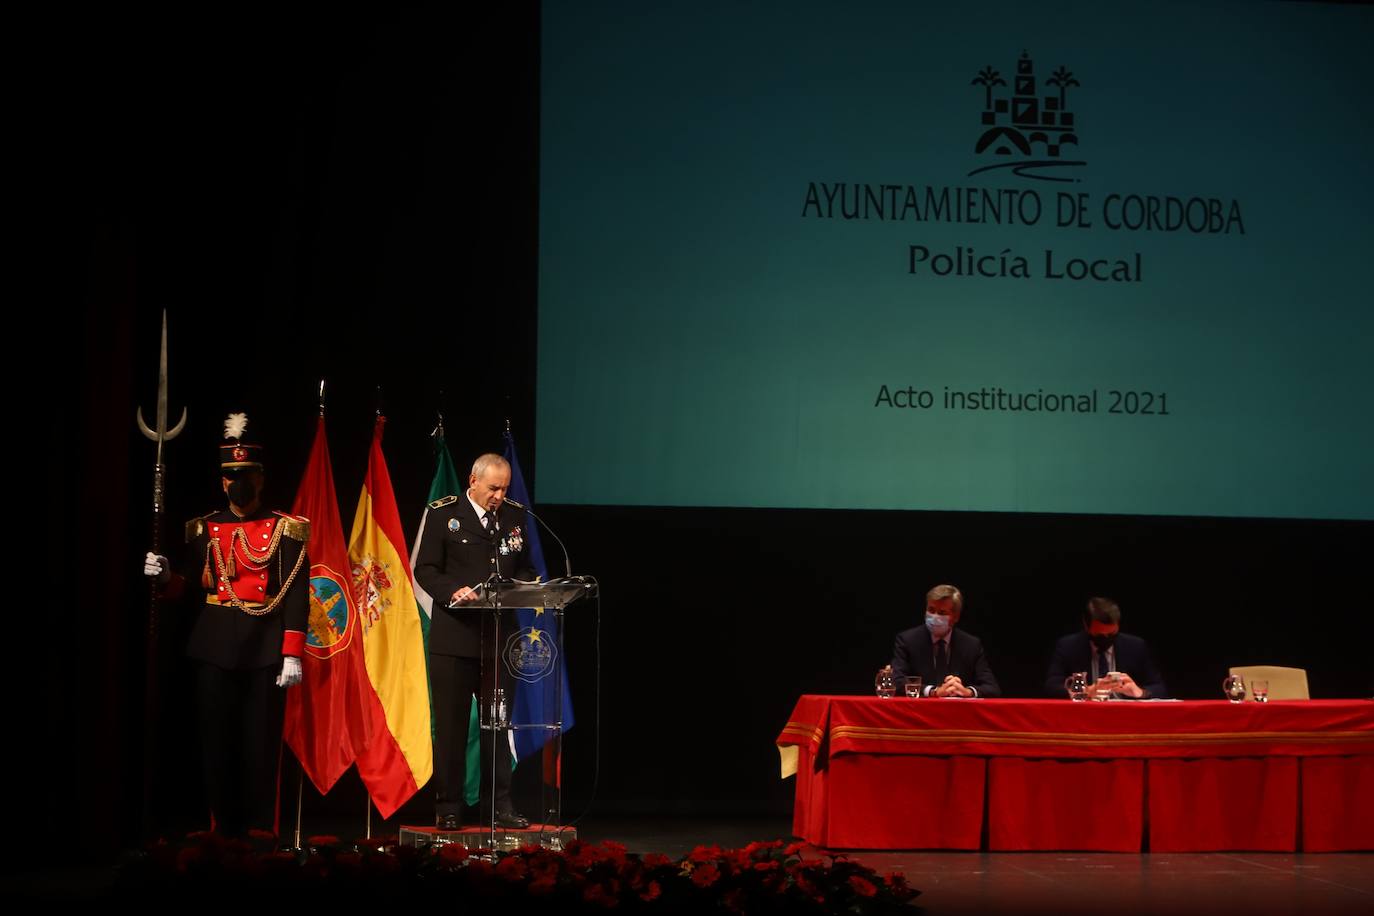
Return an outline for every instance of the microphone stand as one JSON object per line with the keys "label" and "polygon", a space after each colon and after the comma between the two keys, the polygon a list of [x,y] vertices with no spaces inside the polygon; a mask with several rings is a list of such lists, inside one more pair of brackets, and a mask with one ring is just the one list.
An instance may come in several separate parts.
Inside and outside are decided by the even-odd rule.
{"label": "microphone stand", "polygon": [[565,545],[554,529],[550,526],[528,506],[508,498],[503,502],[525,512],[537,521],[558,543],[564,555],[565,563],[565,577],[572,578],[569,554]]}
{"label": "microphone stand", "polygon": [[497,741],[499,728],[503,725],[498,715],[503,704],[498,703],[500,651],[500,598],[501,574],[499,561],[500,535],[500,525],[496,512],[489,509],[491,542],[491,560],[492,572],[487,581],[493,624],[493,643],[490,658],[492,664],[490,693],[488,699],[488,714],[490,733],[488,819],[490,851],[494,854],[496,850]]}

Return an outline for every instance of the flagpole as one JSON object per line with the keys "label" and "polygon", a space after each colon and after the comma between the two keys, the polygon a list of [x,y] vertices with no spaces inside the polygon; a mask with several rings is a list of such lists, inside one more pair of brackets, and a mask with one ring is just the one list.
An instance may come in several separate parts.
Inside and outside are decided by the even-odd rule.
{"label": "flagpole", "polygon": [[[294,849],[301,849],[303,796],[304,768],[302,764],[298,770],[298,778],[296,816],[296,821],[294,835]],[[325,379],[321,378],[319,382],[318,395],[319,418],[323,421],[325,410],[324,394],[325,390]]]}
{"label": "flagpole", "polygon": [[[298,777],[297,813],[295,836],[295,845],[297,849],[301,848],[301,829],[304,769],[302,765]],[[319,417],[322,424],[325,413],[325,379],[321,378],[319,382],[318,395],[318,403]]]}
{"label": "flagpole", "polygon": [[[368,792],[366,803],[365,834],[365,839],[371,840],[372,836],[372,796]],[[376,387],[376,416],[379,421],[383,414],[382,407],[382,387],[379,383]]]}
{"label": "flagpole", "polygon": [[296,812],[296,819],[294,835],[293,848],[297,849],[301,849],[302,817],[303,781],[303,766],[298,769],[298,786]]}

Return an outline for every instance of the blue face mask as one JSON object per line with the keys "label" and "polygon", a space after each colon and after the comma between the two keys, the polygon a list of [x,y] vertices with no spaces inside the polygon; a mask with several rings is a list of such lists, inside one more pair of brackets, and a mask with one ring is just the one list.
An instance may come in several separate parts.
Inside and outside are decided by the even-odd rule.
{"label": "blue face mask", "polygon": [[932,635],[936,637],[941,637],[949,631],[950,627],[950,620],[948,616],[928,613],[925,616],[925,625]]}

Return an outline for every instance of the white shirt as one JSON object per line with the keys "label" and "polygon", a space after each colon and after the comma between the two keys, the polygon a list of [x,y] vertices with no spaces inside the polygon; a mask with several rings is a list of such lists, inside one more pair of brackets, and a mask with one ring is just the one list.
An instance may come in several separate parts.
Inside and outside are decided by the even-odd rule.
{"label": "white shirt", "polygon": [[483,507],[478,505],[471,497],[471,490],[470,487],[466,494],[466,497],[476,513],[479,520],[483,525],[484,529],[488,527],[489,523],[486,518],[488,511]]}

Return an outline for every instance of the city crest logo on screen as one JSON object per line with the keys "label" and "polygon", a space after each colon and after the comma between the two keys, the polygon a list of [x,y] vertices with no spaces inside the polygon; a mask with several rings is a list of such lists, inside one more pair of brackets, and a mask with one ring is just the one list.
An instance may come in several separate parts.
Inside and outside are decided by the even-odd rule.
{"label": "city crest logo on screen", "polygon": [[1075,113],[1069,106],[1069,89],[1081,85],[1071,70],[1062,64],[1042,81],[1049,91],[1040,95],[1035,63],[1027,50],[1017,59],[1011,85],[991,63],[982,67],[969,84],[983,88],[979,127],[973,150],[979,162],[967,175],[972,176],[997,170],[1009,170],[1018,177],[1035,180],[1069,182],[1081,180],[1074,174],[1088,163],[1078,158],[1079,124]]}
{"label": "city crest logo on screen", "polygon": [[[938,123],[922,125],[934,140],[906,153],[913,175],[856,175],[834,174],[812,178],[800,190],[801,220],[884,222],[904,226],[908,237],[892,240],[890,268],[922,281],[954,279],[1142,284],[1180,261],[1166,257],[1152,263],[1138,237],[1151,234],[1187,235],[1198,239],[1246,236],[1242,204],[1228,189],[1152,188],[1149,167],[1132,167],[1126,174],[1128,186],[1101,185],[1128,162],[1098,163],[1090,189],[1080,110],[1102,84],[1113,86],[1111,71],[1083,80],[1065,63],[1045,67],[1028,50],[1022,50],[1006,74],[991,62],[942,80],[942,97],[959,105]],[[873,157],[872,141],[862,140],[836,155],[840,161]],[[979,237],[963,234],[962,226],[996,227],[1003,231]],[[1158,136],[1165,126],[1145,123],[1122,128]]]}

